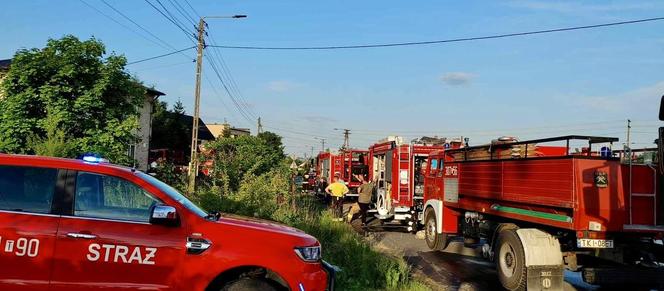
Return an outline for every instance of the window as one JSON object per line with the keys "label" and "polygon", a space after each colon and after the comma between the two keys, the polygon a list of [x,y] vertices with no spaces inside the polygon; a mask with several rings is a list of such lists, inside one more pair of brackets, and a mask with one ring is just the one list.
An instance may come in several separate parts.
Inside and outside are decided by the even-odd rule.
{"label": "window", "polygon": [[0,209],[5,210],[30,212],[35,213],[50,213],[57,177],[58,170],[54,169],[12,166],[0,166]]}
{"label": "window", "polygon": [[139,171],[138,175],[145,180],[165,193],[188,209],[200,216],[203,217],[207,216],[207,213],[195,204],[189,200],[183,195],[174,188],[155,178],[150,175],[140,172]]}
{"label": "window", "polygon": [[438,160],[434,159],[432,160],[431,161],[431,169],[432,171],[437,169],[438,167]]}
{"label": "window", "polygon": [[88,217],[143,222],[148,222],[150,217],[150,211],[151,207],[161,203],[159,200],[138,186],[130,182],[120,178],[110,176],[81,172],[77,174],[76,185],[74,216]]}

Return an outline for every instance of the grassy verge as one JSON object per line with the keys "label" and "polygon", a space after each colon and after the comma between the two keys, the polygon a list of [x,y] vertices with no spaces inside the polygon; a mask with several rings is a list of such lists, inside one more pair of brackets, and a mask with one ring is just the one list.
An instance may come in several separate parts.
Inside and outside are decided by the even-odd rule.
{"label": "grassy verge", "polygon": [[[230,195],[222,198],[209,192],[201,196],[201,204],[208,208],[250,216],[257,216],[280,222],[300,229],[316,237],[322,245],[324,259],[342,269],[337,278],[337,290],[430,290],[427,286],[410,278],[410,268],[402,258],[380,252],[374,249],[371,244],[355,231],[348,224],[334,221],[328,211],[313,197],[304,195],[295,195],[281,198],[282,202],[271,205],[255,205],[255,207],[248,207],[244,200],[248,198],[247,194]],[[262,202],[269,204],[271,200]],[[248,187],[260,189],[262,187]]]}

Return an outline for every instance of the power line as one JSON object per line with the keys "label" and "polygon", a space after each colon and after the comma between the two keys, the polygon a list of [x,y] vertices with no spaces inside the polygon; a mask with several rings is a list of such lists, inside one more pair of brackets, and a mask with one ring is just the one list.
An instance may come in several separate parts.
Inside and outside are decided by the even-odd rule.
{"label": "power line", "polygon": [[142,30],[171,49],[175,49],[174,47],[167,42],[157,36],[149,30],[144,27],[117,9],[106,1],[104,0],[99,0],[102,2],[107,6],[127,20],[129,21]]}
{"label": "power line", "polygon": [[[603,129],[607,127],[617,126],[616,123],[623,123],[625,119],[618,119],[612,120],[591,122],[575,123],[530,127],[526,127],[495,129],[484,129],[480,130],[476,129],[470,129],[468,130],[462,129],[450,131],[444,131],[447,133],[497,133],[509,131],[519,131],[517,132],[535,131],[539,132],[543,129],[554,129],[556,130],[566,128],[572,130],[579,127],[588,128],[598,128]],[[364,134],[379,133],[384,133],[393,134],[397,133],[424,134],[429,134],[436,133],[436,130],[430,130],[426,131],[418,130],[383,130],[361,129],[353,129],[353,131]]]}
{"label": "power line", "polygon": [[253,118],[244,111],[243,107],[234,95],[234,93],[229,88],[229,86],[220,72],[215,60],[207,54],[206,56],[213,70],[222,84],[223,87],[227,94],[242,117],[246,119],[251,125]]}
{"label": "power line", "polygon": [[189,14],[181,5],[177,0],[168,0],[179,13],[194,27],[196,27],[197,26],[196,21],[196,19]]}
{"label": "power line", "polygon": [[168,47],[161,43],[149,38],[121,22],[92,5],[87,2],[83,0],[78,0],[81,2],[85,5],[94,10],[98,13],[119,25],[144,39],[157,45],[163,48],[169,49],[168,48]]}
{"label": "power line", "polygon": [[205,57],[208,59],[212,69],[215,74],[221,83],[223,88],[231,99],[241,116],[244,118],[251,124],[253,123],[252,118],[247,115],[242,109],[242,108],[238,103],[238,102],[233,95],[233,94],[229,89],[226,83],[222,77],[213,59],[211,59],[206,53]]}
{"label": "power line", "polygon": [[267,47],[259,46],[233,46],[225,45],[211,46],[213,47],[231,49],[268,50],[324,50],[347,49],[377,48],[388,47],[423,45],[427,45],[447,43],[471,41],[494,39],[503,38],[551,33],[589,29],[613,26],[650,22],[664,20],[664,17],[657,17],[655,18],[650,18],[606,23],[590,25],[559,28],[512,33],[492,35],[439,40],[412,42],[384,43],[380,44],[346,45],[318,46]]}
{"label": "power line", "polygon": [[188,0],[184,0],[187,5],[194,13],[194,14],[200,18],[201,17],[200,13],[197,12],[194,8],[189,2]]}
{"label": "power line", "polygon": [[[193,34],[192,32],[185,29],[179,24],[168,16],[157,7],[151,2],[148,0],[143,0],[147,3],[155,10],[158,12],[165,18],[172,23],[182,31],[183,31],[189,40],[195,43]],[[162,3],[158,0],[157,1],[161,6],[165,8]],[[170,14],[166,8],[165,10]]]}
{"label": "power line", "polygon": [[229,107],[221,96],[216,87],[206,74],[203,74],[204,77],[212,89],[215,95],[220,101],[230,116],[231,114],[234,119],[235,120],[243,120],[236,116],[234,111]]}
{"label": "power line", "polygon": [[155,56],[146,58],[131,62],[127,63],[127,65],[130,65],[143,62],[160,58],[183,52],[187,50],[189,50],[195,48],[195,46],[191,46],[186,48],[174,51],[168,53]]}
{"label": "power line", "polygon": [[[156,0],[156,1],[159,5],[168,15],[172,21],[173,22],[186,33],[190,31],[186,29],[182,26],[187,26],[181,22],[176,16],[172,14],[160,0]],[[194,25],[194,29],[196,26],[197,25]]]}
{"label": "power line", "polygon": [[154,66],[142,68],[138,68],[133,70],[134,71],[140,71],[138,72],[148,71],[152,70],[165,68],[179,66],[185,64],[191,64],[195,62],[193,61],[187,61],[183,62],[180,62],[168,64]]}
{"label": "power line", "polygon": [[274,127],[272,126],[264,126],[265,128],[277,130],[287,132],[294,134],[297,134],[310,137],[318,137],[322,136],[320,134],[318,135],[314,134],[306,133],[299,131],[292,130]]}
{"label": "power line", "polygon": [[[251,118],[256,119],[258,116],[249,108],[248,103],[244,97],[237,84],[231,72],[219,50],[212,50],[214,54],[209,57],[217,57],[222,73],[224,73],[226,78],[228,81],[230,87],[235,93],[240,102],[240,106],[242,107],[242,110],[246,112]],[[210,40],[211,44],[215,45],[217,43],[211,34],[207,36]]]}

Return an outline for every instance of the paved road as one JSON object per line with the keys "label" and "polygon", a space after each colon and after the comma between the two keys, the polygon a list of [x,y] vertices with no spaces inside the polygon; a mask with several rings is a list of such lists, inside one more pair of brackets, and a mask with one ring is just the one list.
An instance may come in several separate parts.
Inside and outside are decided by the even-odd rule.
{"label": "paved road", "polygon": [[[425,275],[441,290],[501,290],[497,277],[494,264],[483,259],[479,250],[464,247],[462,241],[452,241],[444,251],[440,252],[430,251],[423,240],[419,239],[413,234],[392,230],[388,231],[375,231],[366,235],[376,242],[378,247],[397,253],[402,253],[405,259],[418,271]],[[582,282],[578,274],[566,273],[565,290],[592,290],[593,288]]]}
{"label": "paved road", "polygon": [[[403,256],[413,267],[415,271],[426,276],[436,290],[501,290],[497,277],[494,264],[483,259],[479,249],[466,248],[461,241],[452,241],[444,251],[436,252],[429,250],[424,240],[418,238],[414,235],[406,232],[402,229],[384,229],[374,222],[370,224],[370,231],[366,232],[367,237],[376,242],[378,248]],[[582,282],[579,275],[569,272],[565,276],[565,290],[590,290],[595,289]]]}

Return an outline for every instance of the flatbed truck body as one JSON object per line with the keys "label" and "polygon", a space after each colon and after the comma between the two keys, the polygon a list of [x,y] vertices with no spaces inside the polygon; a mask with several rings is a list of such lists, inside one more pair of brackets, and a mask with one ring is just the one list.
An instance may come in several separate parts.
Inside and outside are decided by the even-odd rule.
{"label": "flatbed truck body", "polygon": [[[658,203],[662,198],[658,190],[659,175],[654,165],[625,165],[611,153],[610,146],[617,138],[579,136],[567,136],[554,138],[439,151],[429,154],[429,169],[425,176],[424,207],[420,220],[424,227],[428,245],[433,249],[445,248],[448,236],[461,236],[468,245],[481,245],[485,256],[496,261],[499,277],[503,287],[513,290],[562,286],[562,270],[583,271],[586,280],[595,283],[612,278],[602,275],[594,259],[600,262],[600,266],[615,264],[609,270],[614,272],[619,264],[625,274],[631,274],[629,270],[655,277],[662,268],[639,269],[646,265],[658,266],[662,261],[663,250],[660,239],[664,236],[664,226],[657,224]],[[586,141],[588,146],[577,153],[570,150],[570,141]],[[539,145],[552,142],[564,145],[550,146]],[[632,276],[632,280],[641,280],[639,276]]]}

